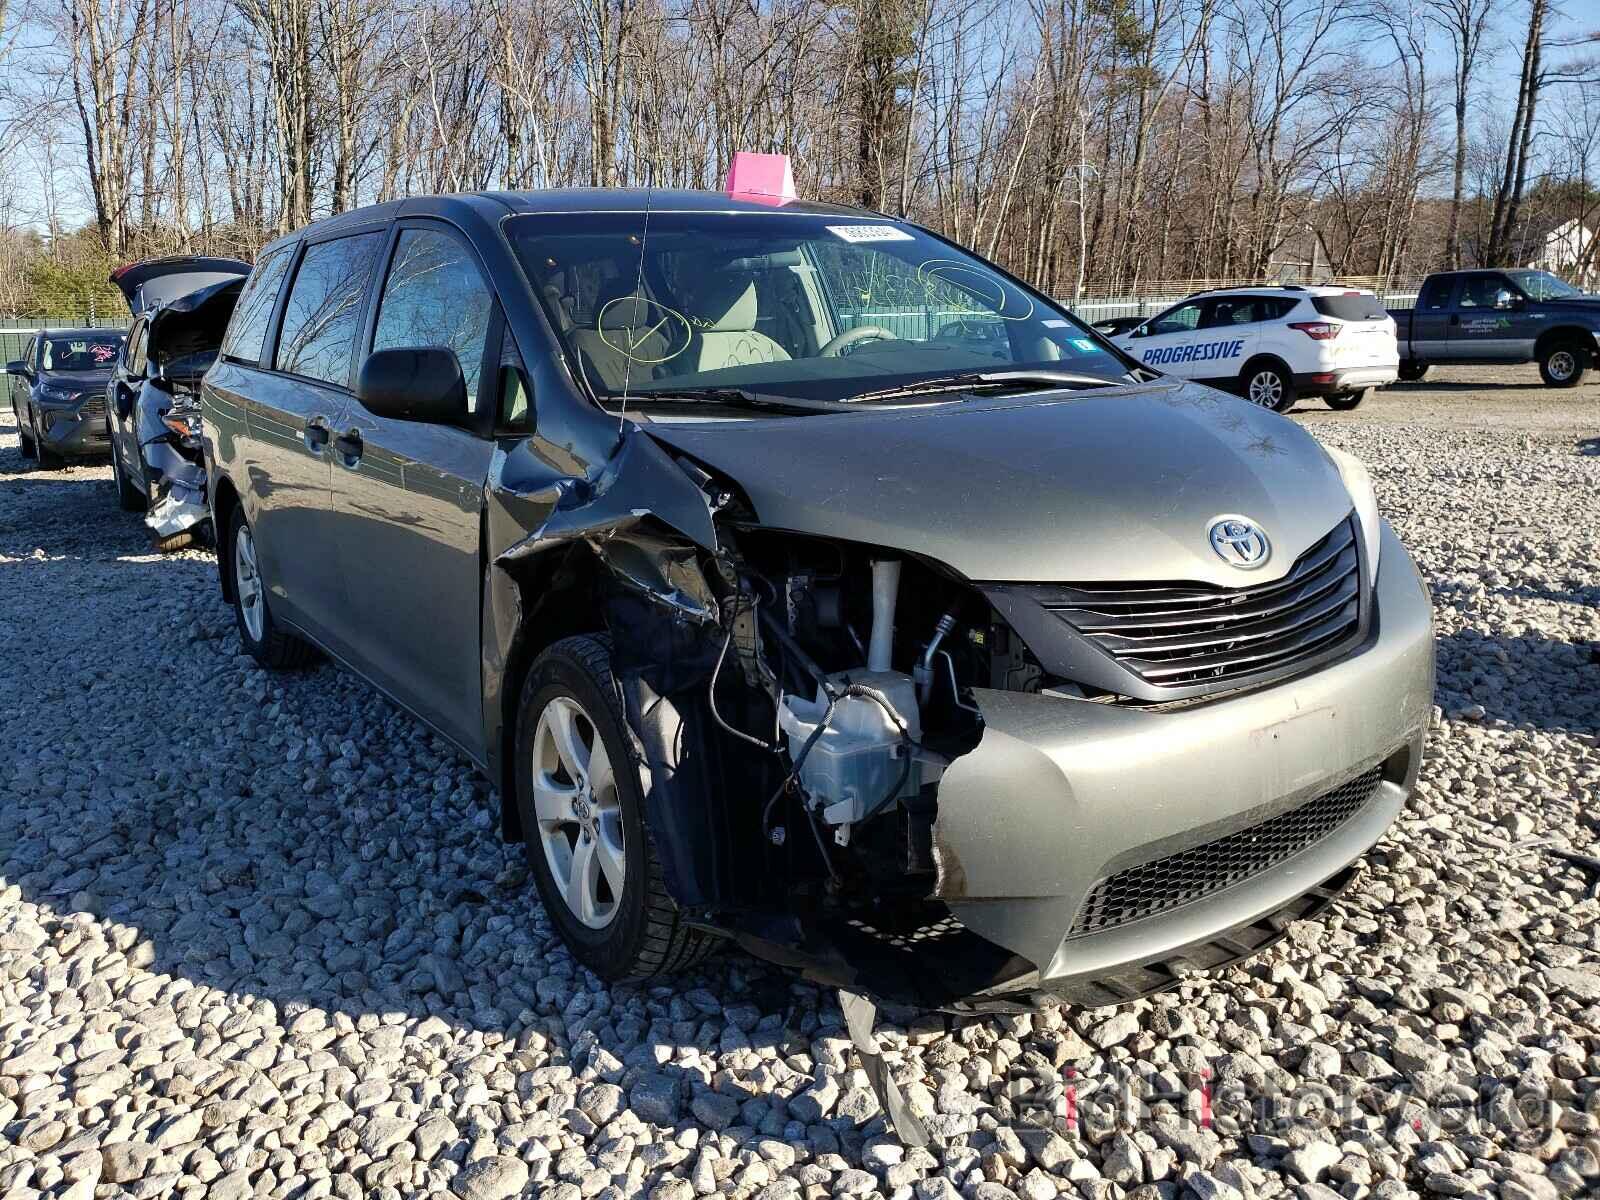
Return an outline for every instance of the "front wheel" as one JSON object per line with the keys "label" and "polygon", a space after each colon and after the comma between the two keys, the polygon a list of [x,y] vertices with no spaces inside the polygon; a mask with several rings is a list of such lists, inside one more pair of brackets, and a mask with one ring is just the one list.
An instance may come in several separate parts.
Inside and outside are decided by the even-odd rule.
{"label": "front wheel", "polygon": [[1398,376],[1401,381],[1410,382],[1420,381],[1427,373],[1430,365],[1412,360],[1400,362],[1398,370]]}
{"label": "front wheel", "polygon": [[33,459],[36,454],[36,445],[33,439],[18,417],[17,422],[21,456],[25,459]]}
{"label": "front wheel", "polygon": [[64,466],[65,460],[58,454],[46,447],[36,428],[32,439],[34,447],[34,456],[38,470],[56,470]]}
{"label": "front wheel", "polygon": [[1326,396],[1325,401],[1328,407],[1336,411],[1347,411],[1355,409],[1365,400],[1370,393],[1370,389],[1366,389],[1357,392]]}
{"label": "front wheel", "polygon": [[303,666],[314,658],[314,650],[308,643],[282,629],[271,615],[253,533],[241,508],[235,508],[231,518],[227,543],[219,554],[219,560],[230,573],[230,581],[239,636],[245,650],[263,667],[276,670]]}
{"label": "front wheel", "polygon": [[532,874],[555,929],[578,960],[606,981],[638,980],[687,968],[715,947],[715,939],[688,926],[665,889],[658,857],[645,819],[641,764],[626,728],[618,685],[611,669],[609,638],[577,635],[555,643],[537,658],[522,685],[517,722],[515,774],[518,806]]}
{"label": "front wheel", "polygon": [[1296,395],[1292,378],[1286,370],[1273,363],[1259,363],[1247,368],[1243,378],[1244,395],[1254,404],[1281,413],[1293,407]]}
{"label": "front wheel", "polygon": [[1584,351],[1570,343],[1561,343],[1547,350],[1539,362],[1540,373],[1546,385],[1553,387],[1571,387],[1580,383],[1586,368]]}

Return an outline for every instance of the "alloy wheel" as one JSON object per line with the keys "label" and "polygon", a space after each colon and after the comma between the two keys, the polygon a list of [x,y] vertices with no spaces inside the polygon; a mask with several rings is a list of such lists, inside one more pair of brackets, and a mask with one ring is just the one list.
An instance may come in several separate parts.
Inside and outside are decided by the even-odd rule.
{"label": "alloy wheel", "polygon": [[1262,370],[1252,377],[1248,387],[1248,397],[1252,403],[1269,408],[1275,408],[1283,400],[1283,383],[1281,378],[1276,372],[1269,370]]}
{"label": "alloy wheel", "polygon": [[533,738],[532,790],[540,843],[558,892],[573,915],[589,928],[602,929],[615,918],[624,887],[626,859],[622,814],[611,758],[593,721],[578,701],[565,695],[552,698],[539,715]]}
{"label": "alloy wheel", "polygon": [[1559,381],[1564,381],[1572,377],[1576,369],[1576,360],[1571,351],[1559,350],[1552,354],[1548,361],[1548,367],[1551,377]]}
{"label": "alloy wheel", "polygon": [[253,641],[260,642],[264,635],[265,601],[252,534],[248,525],[240,525],[234,540],[234,583],[237,599],[246,629]]}

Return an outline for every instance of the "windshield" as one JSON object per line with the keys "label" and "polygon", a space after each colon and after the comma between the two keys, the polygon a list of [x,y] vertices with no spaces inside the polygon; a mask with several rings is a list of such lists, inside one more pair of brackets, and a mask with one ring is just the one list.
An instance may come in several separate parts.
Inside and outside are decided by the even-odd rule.
{"label": "windshield", "polygon": [[730,388],[807,400],[838,401],[952,375],[1039,369],[1121,383],[1134,365],[1066,311],[975,258],[915,228],[868,217],[775,213],[693,213],[651,212],[646,238],[643,212],[517,216],[507,223],[507,233],[577,372],[602,402],[669,395]]}
{"label": "windshield", "polygon": [[81,372],[110,371],[122,345],[124,335],[120,333],[109,333],[101,335],[79,335],[45,338],[41,367],[45,371]]}
{"label": "windshield", "polygon": [[1540,301],[1583,294],[1579,290],[1549,272],[1533,270],[1520,270],[1507,272],[1511,278],[1531,300]]}

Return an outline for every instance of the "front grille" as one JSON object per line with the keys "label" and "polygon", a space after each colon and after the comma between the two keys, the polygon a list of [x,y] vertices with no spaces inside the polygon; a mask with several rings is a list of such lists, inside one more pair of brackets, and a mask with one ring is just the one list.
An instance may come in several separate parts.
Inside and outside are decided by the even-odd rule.
{"label": "front grille", "polygon": [[1117,872],[1094,885],[1069,936],[1082,937],[1165,913],[1208,897],[1270,869],[1329,836],[1370,802],[1383,779],[1381,765],[1286,812],[1238,832]]}
{"label": "front grille", "polygon": [[79,410],[80,416],[84,418],[103,418],[107,416],[108,412],[106,397],[102,394],[95,394],[83,401]]}
{"label": "front grille", "polygon": [[1071,584],[1053,588],[1039,598],[1047,607],[1149,685],[1172,688],[1211,685],[1268,672],[1281,673],[1355,638],[1360,629],[1362,596],[1357,529],[1353,517],[1346,519],[1299,557],[1285,578],[1251,587],[1231,589],[1196,583],[1162,584]]}

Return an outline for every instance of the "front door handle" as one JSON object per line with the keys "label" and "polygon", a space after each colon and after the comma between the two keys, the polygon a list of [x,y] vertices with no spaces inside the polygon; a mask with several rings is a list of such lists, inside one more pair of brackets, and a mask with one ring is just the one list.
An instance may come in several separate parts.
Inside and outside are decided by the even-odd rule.
{"label": "front door handle", "polygon": [[1451,314],[1449,321],[1450,326],[1456,326],[1460,324],[1460,318],[1459,314]]}
{"label": "front door handle", "polygon": [[331,430],[325,417],[320,416],[312,416],[307,420],[303,436],[304,443],[313,454],[321,454],[327,446],[331,438]]}
{"label": "front door handle", "polygon": [[358,465],[364,450],[364,442],[357,428],[351,427],[332,441],[336,454],[343,465],[353,469]]}

